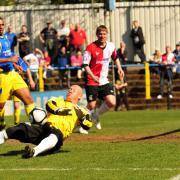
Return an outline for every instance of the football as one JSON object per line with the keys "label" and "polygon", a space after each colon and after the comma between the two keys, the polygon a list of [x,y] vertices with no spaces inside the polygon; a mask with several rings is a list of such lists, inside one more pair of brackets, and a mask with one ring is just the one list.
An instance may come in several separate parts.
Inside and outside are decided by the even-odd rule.
{"label": "football", "polygon": [[46,123],[47,119],[47,113],[44,109],[39,107],[35,107],[30,113],[29,116],[30,122],[33,124],[42,124],[42,125]]}

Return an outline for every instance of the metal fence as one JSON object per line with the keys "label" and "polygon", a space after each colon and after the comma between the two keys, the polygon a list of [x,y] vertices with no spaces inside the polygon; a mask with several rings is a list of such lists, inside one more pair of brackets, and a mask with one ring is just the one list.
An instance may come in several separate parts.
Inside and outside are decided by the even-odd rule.
{"label": "metal fence", "polygon": [[145,51],[148,57],[151,55],[155,48],[159,48],[163,52],[166,44],[171,45],[173,50],[175,48],[175,44],[180,41],[180,1],[179,0],[175,1],[170,1],[136,2],[126,2],[116,3],[116,10],[110,12],[105,10],[103,3],[94,4],[90,4],[60,5],[57,6],[53,5],[31,6],[0,7],[0,16],[6,19],[6,24],[12,24],[16,32],[20,32],[20,28],[23,23],[27,25],[32,36],[32,41],[33,47],[40,47],[39,36],[40,31],[46,26],[46,20],[52,20],[55,28],[58,29],[59,23],[62,19],[66,19],[67,25],[78,23],[86,30],[88,38],[88,42],[90,42],[96,38],[95,34],[95,30],[98,25],[104,24],[108,27],[110,32],[109,39],[113,41],[118,49],[119,43],[123,40],[127,45],[129,53],[129,59],[133,58],[132,42],[129,36],[131,28],[132,21],[136,19],[139,21],[144,33],[146,42]]}

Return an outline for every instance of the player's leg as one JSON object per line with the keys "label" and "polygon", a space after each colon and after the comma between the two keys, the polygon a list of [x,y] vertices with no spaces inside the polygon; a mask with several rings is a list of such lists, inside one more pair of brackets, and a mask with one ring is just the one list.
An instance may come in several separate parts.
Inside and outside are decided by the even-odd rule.
{"label": "player's leg", "polygon": [[20,123],[20,113],[21,115],[20,102],[21,102],[20,99],[15,96],[13,97],[14,105],[14,124],[16,125]]}
{"label": "player's leg", "polygon": [[35,106],[33,101],[32,97],[28,88],[21,88],[23,89],[19,89],[15,91],[14,90],[14,95],[16,96],[24,103],[25,107],[25,109],[28,116],[29,114]]}
{"label": "player's leg", "polygon": [[25,147],[25,152],[23,156],[25,158],[35,157],[42,153],[47,152],[53,152],[60,149],[60,148],[63,144],[63,135],[59,130],[54,128],[49,128],[47,125],[47,127],[43,129],[46,131],[45,134],[47,133],[46,137],[43,139],[41,141],[36,147],[32,148],[31,148],[28,146]]}
{"label": "player's leg", "polygon": [[93,115],[94,121],[97,129],[101,129],[101,125],[99,120],[99,116],[110,110],[110,109],[115,107],[116,103],[116,99],[114,93],[113,86],[111,84],[107,84],[102,86],[101,85],[99,92],[98,92],[99,94],[99,98],[104,100],[103,102]]}
{"label": "player's leg", "polygon": [[13,95],[17,96],[20,100],[24,103],[26,112],[28,115],[31,112],[34,107],[34,104],[33,99],[30,93],[30,91],[27,85],[20,75],[18,73],[14,72],[13,75],[13,81],[14,81],[17,83],[13,83],[13,89],[12,87],[13,93]]}
{"label": "player's leg", "polygon": [[10,74],[8,73],[6,74],[0,73],[0,88],[1,86],[0,91],[0,130],[4,129],[6,125],[4,119],[5,110],[4,108],[6,101],[10,98],[10,94],[12,86],[11,81]]}
{"label": "player's leg", "polygon": [[41,140],[41,138],[44,132],[41,126],[26,124],[28,123],[21,123],[15,126],[11,127],[10,127],[5,130],[0,131],[0,140],[1,144],[4,143],[5,140],[10,139],[15,139],[25,143],[29,143],[38,144]]}

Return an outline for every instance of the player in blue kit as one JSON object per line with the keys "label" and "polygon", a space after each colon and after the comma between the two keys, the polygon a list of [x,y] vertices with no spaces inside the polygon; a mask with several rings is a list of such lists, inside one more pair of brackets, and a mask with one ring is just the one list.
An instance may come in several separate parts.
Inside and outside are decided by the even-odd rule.
{"label": "player in blue kit", "polygon": [[18,66],[18,60],[20,61],[18,56],[13,56],[15,55],[11,52],[9,40],[4,36],[4,21],[1,17],[0,20],[0,129],[1,129],[5,128],[4,113],[4,107],[7,100],[13,95],[14,95],[20,99],[25,105],[26,113],[29,114],[32,110],[34,107],[33,99],[32,98],[29,89],[27,85],[19,74],[15,71],[15,67],[13,66],[16,66],[16,70],[17,69],[21,70],[21,68],[22,67]]}

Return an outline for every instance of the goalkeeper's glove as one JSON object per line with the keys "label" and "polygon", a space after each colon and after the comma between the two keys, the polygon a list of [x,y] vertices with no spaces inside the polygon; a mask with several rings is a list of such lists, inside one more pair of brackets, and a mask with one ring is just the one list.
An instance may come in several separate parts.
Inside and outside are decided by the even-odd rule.
{"label": "goalkeeper's glove", "polygon": [[81,120],[80,118],[80,125],[83,129],[88,130],[92,127],[93,123],[91,119],[89,114],[85,115]]}
{"label": "goalkeeper's glove", "polygon": [[72,109],[70,108],[59,108],[55,110],[55,114],[64,116],[71,115],[72,115]]}

